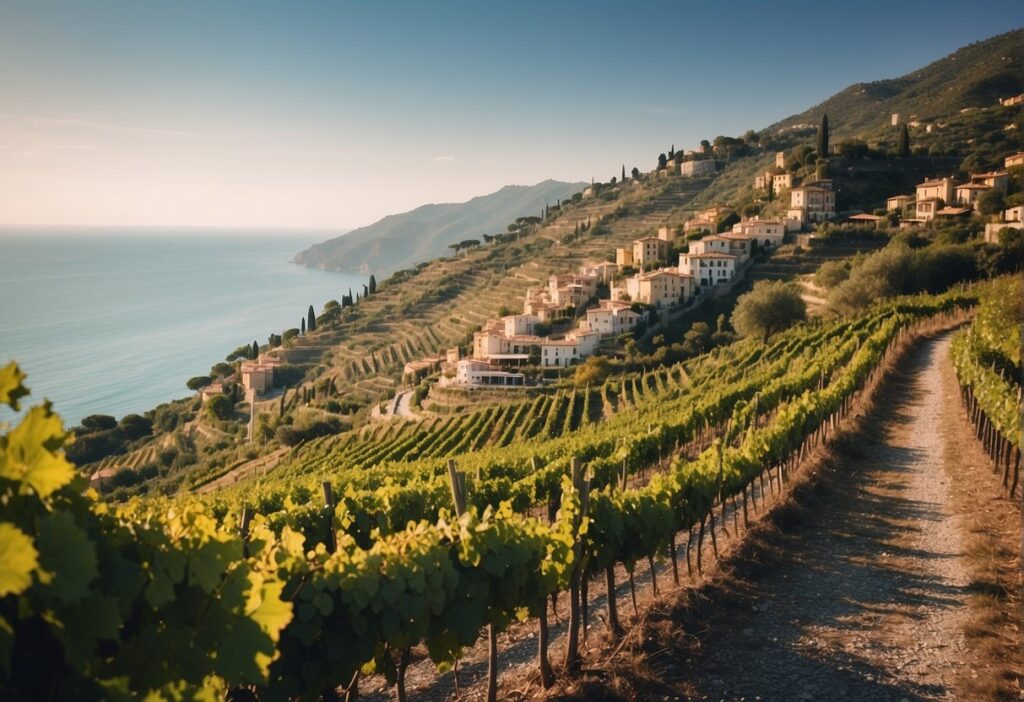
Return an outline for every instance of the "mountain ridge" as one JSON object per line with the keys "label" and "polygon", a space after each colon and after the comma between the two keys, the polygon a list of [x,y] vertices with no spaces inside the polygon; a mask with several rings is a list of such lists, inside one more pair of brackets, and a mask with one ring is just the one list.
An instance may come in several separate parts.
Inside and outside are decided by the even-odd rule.
{"label": "mountain ridge", "polygon": [[388,215],[374,223],[312,246],[295,255],[294,262],[307,266],[339,271],[373,273],[379,276],[447,255],[449,245],[467,239],[480,237],[484,233],[504,233],[508,224],[518,217],[540,214],[546,204],[554,204],[585,187],[585,183],[569,183],[548,179],[533,185],[507,185],[494,192],[457,203],[428,203],[405,212]]}

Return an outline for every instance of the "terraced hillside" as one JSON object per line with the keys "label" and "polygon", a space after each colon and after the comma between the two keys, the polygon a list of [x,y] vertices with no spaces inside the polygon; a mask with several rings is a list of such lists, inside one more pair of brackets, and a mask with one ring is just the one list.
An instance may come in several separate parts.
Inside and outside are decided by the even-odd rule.
{"label": "terraced hillside", "polygon": [[[630,182],[614,191],[614,199],[589,198],[564,206],[561,213],[536,230],[516,241],[487,245],[454,258],[432,261],[417,274],[396,284],[383,284],[376,294],[363,300],[336,326],[298,339],[287,355],[290,362],[318,360],[322,367],[301,389],[333,381],[340,393],[380,399],[393,393],[406,362],[436,355],[446,348],[463,342],[487,320],[495,318],[503,308],[519,311],[527,288],[545,285],[550,274],[570,272],[589,261],[602,261],[614,257],[614,249],[667,223],[677,223],[692,210],[689,203],[708,183],[708,179],[671,179],[647,184]],[[575,237],[576,227],[590,221],[591,229]]]}

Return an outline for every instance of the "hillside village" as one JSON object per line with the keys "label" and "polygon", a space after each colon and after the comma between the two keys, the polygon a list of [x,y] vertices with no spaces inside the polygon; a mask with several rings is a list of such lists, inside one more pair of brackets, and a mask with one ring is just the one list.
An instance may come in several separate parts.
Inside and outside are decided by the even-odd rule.
{"label": "hillside village", "polygon": [[[744,218],[720,232],[722,220],[736,211],[728,205],[718,204],[698,212],[677,226],[662,225],[656,234],[635,239],[630,246],[615,248],[615,260],[585,263],[576,273],[550,275],[547,287],[527,289],[522,312],[487,321],[473,336],[470,358],[461,358],[459,347],[449,348],[444,358],[410,362],[405,366],[406,377],[415,378],[425,370],[441,369],[440,386],[517,388],[529,384],[522,366],[568,368],[599,352],[602,339],[635,331],[641,324],[657,321],[657,312],[670,312],[694,305],[729,290],[732,284],[751,264],[752,252],[771,251],[796,234],[837,220],[837,193],[830,177],[801,182],[792,172],[785,172],[786,152],[775,153],[775,169],[754,177],[754,189],[789,202],[784,216],[776,219]],[[951,177],[935,177],[917,184],[914,195],[897,194],[887,198],[886,215],[859,212],[846,216],[846,222],[865,226],[896,225],[901,229],[921,228],[932,222],[979,215],[979,206],[990,193],[998,203],[1009,193],[1010,169],[1024,164],[1024,151],[1005,156],[1003,170],[971,173],[968,181],[959,184]],[[1003,229],[1022,230],[1024,205],[999,210],[984,227],[984,241],[996,244]],[[714,159],[680,161],[677,173],[662,162],[649,178],[714,176]],[[671,252],[680,233],[687,238],[686,249],[673,259]],[[1001,106],[1018,104],[1024,95],[1000,100]],[[594,187],[584,190],[583,197],[593,197]],[[695,157],[701,152],[689,151],[683,159]],[[891,125],[902,127],[895,113]]]}

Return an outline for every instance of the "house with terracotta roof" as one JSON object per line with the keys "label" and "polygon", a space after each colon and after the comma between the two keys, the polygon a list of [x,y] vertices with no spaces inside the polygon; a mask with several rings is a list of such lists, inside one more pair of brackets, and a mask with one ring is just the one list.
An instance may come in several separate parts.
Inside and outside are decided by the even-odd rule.
{"label": "house with terracotta roof", "polygon": [[577,363],[596,352],[600,342],[601,334],[591,331],[573,331],[563,339],[547,339],[541,344],[540,352],[541,365],[547,367],[568,367]]}
{"label": "house with terracotta roof", "polygon": [[984,185],[998,190],[1005,195],[1008,191],[1009,181],[1009,173],[1005,170],[974,174],[971,175],[971,183]]}
{"label": "house with terracotta roof", "polygon": [[992,189],[992,186],[977,182],[966,183],[955,187],[955,203],[972,208],[981,195]]}
{"label": "house with terracotta roof", "polygon": [[943,199],[938,197],[928,197],[926,198],[917,198],[915,205],[915,218],[920,222],[927,222],[933,220],[936,214],[944,205]]}
{"label": "house with terracotta roof", "polygon": [[724,253],[730,253],[730,239],[723,235],[713,234],[705,236],[698,240],[689,242],[687,251],[691,254],[699,254],[715,252]]}
{"label": "house with terracotta roof", "polygon": [[631,331],[641,319],[641,315],[633,311],[630,303],[612,300],[601,300],[598,306],[587,310],[585,321],[580,324],[581,328],[603,335],[617,335]]}
{"label": "house with terracotta roof", "polygon": [[198,394],[201,401],[204,404],[213,397],[225,392],[225,384],[221,381],[214,381],[199,389]]}
{"label": "house with terracotta roof", "polygon": [[498,320],[491,321],[486,328],[474,333],[473,340],[472,358],[483,361],[501,360],[505,362],[518,363],[525,362],[533,348],[538,346],[544,339],[531,333],[537,321],[528,326],[526,321],[531,317],[539,321],[539,317],[532,315],[515,315]]}
{"label": "house with terracotta roof", "polygon": [[744,262],[749,259],[752,251],[752,238],[740,233],[730,231],[719,235],[728,242],[728,248],[726,252],[731,254],[737,257],[737,265],[741,265]]}
{"label": "house with terracotta roof", "polygon": [[943,178],[924,181],[916,186],[916,199],[918,202],[935,198],[940,199],[945,203],[949,203],[954,201],[955,190],[955,184],[953,178]]}
{"label": "house with terracotta roof", "polygon": [[1024,166],[1024,152],[1018,152],[1018,153],[1005,157],[1004,162],[1004,168],[1008,168],[1020,166]]}
{"label": "house with terracotta roof", "polygon": [[664,261],[667,257],[668,251],[668,242],[652,235],[635,240],[633,243],[633,259],[634,265],[645,266],[650,264]]}
{"label": "house with terracotta roof", "polygon": [[732,233],[740,235],[757,242],[760,247],[776,247],[783,243],[787,227],[785,222],[778,220],[747,219],[733,225]]}
{"label": "house with terracotta roof", "polygon": [[587,263],[580,267],[580,274],[590,276],[602,282],[606,283],[613,279],[619,268],[618,263],[607,261],[598,263]]}
{"label": "house with terracotta roof", "polygon": [[892,212],[902,212],[903,210],[914,198],[908,195],[897,195],[887,199],[887,211]]}
{"label": "house with terracotta roof", "polygon": [[813,184],[806,184],[792,189],[790,208],[787,213],[788,217],[796,220],[802,225],[808,223],[815,223],[827,221],[835,216],[835,193],[831,188]]}
{"label": "house with terracotta roof", "polygon": [[694,277],[672,268],[665,268],[657,270],[639,274],[626,281],[626,291],[632,301],[639,302],[659,308],[665,308],[684,303],[692,297],[696,285]]}

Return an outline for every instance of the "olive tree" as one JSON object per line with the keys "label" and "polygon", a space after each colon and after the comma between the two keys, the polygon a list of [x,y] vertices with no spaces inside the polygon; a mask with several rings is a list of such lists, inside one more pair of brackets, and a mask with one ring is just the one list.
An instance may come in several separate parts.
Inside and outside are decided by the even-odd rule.
{"label": "olive tree", "polygon": [[759,336],[765,344],[772,335],[806,319],[806,306],[796,286],[779,281],[762,281],[755,282],[752,291],[739,297],[731,318],[732,327],[742,336]]}

